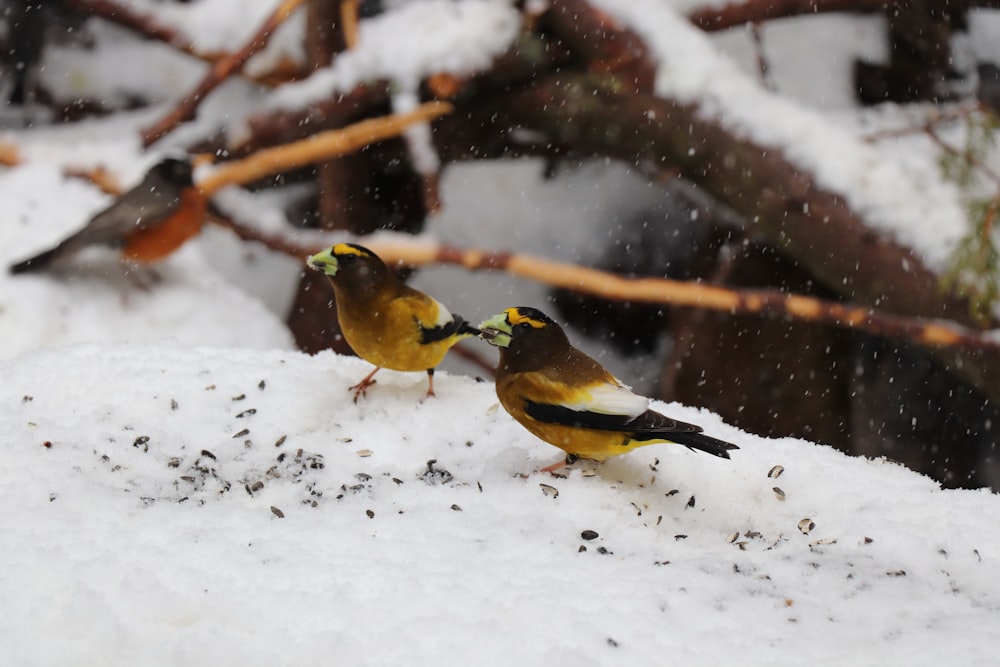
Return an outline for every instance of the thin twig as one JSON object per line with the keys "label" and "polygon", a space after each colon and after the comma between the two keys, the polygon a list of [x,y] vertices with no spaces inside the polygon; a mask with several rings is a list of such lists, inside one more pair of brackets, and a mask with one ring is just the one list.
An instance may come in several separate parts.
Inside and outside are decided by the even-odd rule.
{"label": "thin twig", "polygon": [[748,24],[761,84],[767,90],[774,92],[776,88],[770,74],[770,66],[765,51],[763,38],[762,27],[759,22],[754,21]]}
{"label": "thin twig", "polygon": [[933,109],[924,122],[917,125],[879,130],[863,135],[862,140],[870,143],[885,139],[902,137],[926,132],[932,126],[957,120],[967,120],[973,112],[982,110],[983,106],[980,102],[969,105],[963,105],[944,110]]}
{"label": "thin twig", "polygon": [[1000,175],[992,167],[970,151],[962,151],[954,147],[942,138],[933,126],[927,128],[927,134],[935,144],[939,146],[944,151],[955,155],[977,169],[1000,187]]}
{"label": "thin twig", "polygon": [[471,348],[460,343],[452,348],[452,353],[477,366],[492,378],[496,376],[496,365],[487,360],[486,358]]}
{"label": "thin twig", "polygon": [[869,143],[885,139],[902,137],[917,134],[925,134],[942,150],[967,162],[974,167],[1000,187],[1000,173],[996,172],[990,165],[972,153],[957,148],[948,143],[938,132],[937,127],[942,124],[959,120],[971,123],[970,116],[977,112],[991,114],[991,110],[980,102],[969,105],[964,105],[953,109],[936,112],[924,122],[918,125],[892,129],[881,130],[866,135],[862,138]]}
{"label": "thin twig", "polygon": [[268,233],[236,222],[231,217],[224,215],[213,207],[209,207],[207,214],[209,221],[232,232],[239,238],[244,241],[260,243],[270,250],[303,261],[308,257],[321,249],[317,246],[308,246],[297,244],[281,235]]}
{"label": "thin twig", "polygon": [[290,16],[304,0],[284,0],[242,48],[215,63],[199,84],[164,117],[143,131],[143,146],[148,147],[184,122],[194,118],[198,106],[209,94],[232,74],[239,71],[252,56],[262,50],[275,30]]}

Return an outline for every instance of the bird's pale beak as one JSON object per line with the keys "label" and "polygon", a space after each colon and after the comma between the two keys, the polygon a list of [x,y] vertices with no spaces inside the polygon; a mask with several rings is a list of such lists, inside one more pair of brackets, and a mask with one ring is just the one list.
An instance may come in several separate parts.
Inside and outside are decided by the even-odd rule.
{"label": "bird's pale beak", "polygon": [[512,329],[507,321],[506,315],[502,313],[482,322],[478,327],[480,330],[480,338],[492,345],[505,348],[510,345]]}
{"label": "bird's pale beak", "polygon": [[337,258],[332,254],[332,246],[322,251],[311,256],[306,260],[309,267],[322,272],[329,276],[334,276],[337,272],[339,267]]}

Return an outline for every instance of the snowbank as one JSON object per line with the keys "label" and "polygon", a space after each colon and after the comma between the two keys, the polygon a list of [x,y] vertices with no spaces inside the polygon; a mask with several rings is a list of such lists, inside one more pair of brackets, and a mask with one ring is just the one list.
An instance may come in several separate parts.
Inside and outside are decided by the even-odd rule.
{"label": "snowbank", "polygon": [[942,491],[931,481],[894,464],[849,458],[829,448],[795,440],[768,440],[740,433],[711,414],[672,404],[657,407],[740,445],[730,462],[669,445],[650,446],[599,466],[578,465],[565,480],[529,473],[561,454],[523,431],[497,405],[491,384],[442,373],[435,383],[439,396],[423,401],[424,376],[383,371],[367,400],[354,405],[346,388],[370,368],[361,361],[334,355],[157,345],[94,345],[26,353],[0,364],[0,439],[4,443],[0,591],[4,601],[0,637],[7,664],[117,665],[434,664],[757,664],[986,664],[1000,651],[999,498],[987,492]]}

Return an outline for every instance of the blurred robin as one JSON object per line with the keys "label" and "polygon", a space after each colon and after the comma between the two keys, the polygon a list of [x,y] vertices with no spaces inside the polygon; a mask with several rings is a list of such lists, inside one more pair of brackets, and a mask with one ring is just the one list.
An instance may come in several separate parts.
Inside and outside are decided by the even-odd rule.
{"label": "blurred robin", "polygon": [[57,261],[68,257],[89,246],[106,246],[118,249],[123,260],[134,263],[147,264],[163,259],[200,232],[205,220],[206,202],[194,184],[192,163],[186,159],[166,158],[154,165],[140,183],[117,199],[114,203],[94,216],[87,225],[52,248],[10,267],[10,273],[15,274],[44,270]]}

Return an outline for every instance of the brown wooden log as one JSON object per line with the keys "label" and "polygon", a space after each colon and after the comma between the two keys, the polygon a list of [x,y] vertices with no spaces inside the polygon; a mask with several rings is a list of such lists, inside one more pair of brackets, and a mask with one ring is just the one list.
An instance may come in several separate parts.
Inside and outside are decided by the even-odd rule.
{"label": "brown wooden log", "polygon": [[584,0],[551,0],[549,12],[543,17],[546,23],[554,26],[571,51],[585,56],[590,70],[596,73],[612,74],[629,92],[648,93],[652,91],[656,68],[645,42],[630,29],[618,23],[611,17]]}

